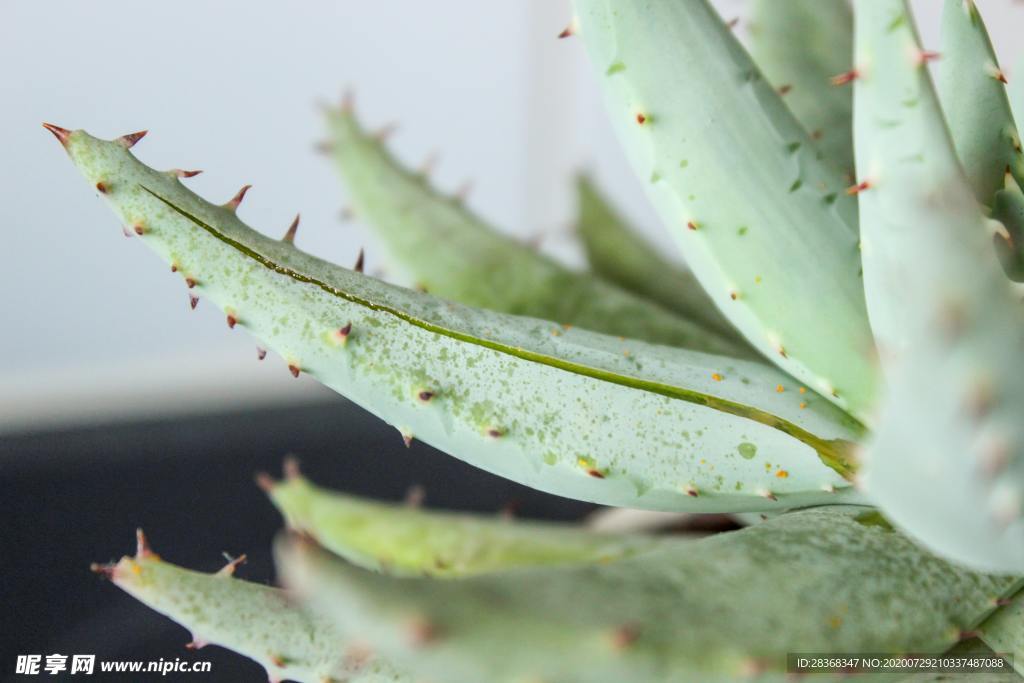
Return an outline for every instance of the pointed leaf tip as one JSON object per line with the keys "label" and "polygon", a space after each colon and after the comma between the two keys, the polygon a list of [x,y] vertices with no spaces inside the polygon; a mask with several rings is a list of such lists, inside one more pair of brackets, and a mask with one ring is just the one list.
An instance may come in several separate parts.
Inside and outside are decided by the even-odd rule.
{"label": "pointed leaf tip", "polygon": [[48,130],[60,141],[63,146],[66,146],[67,140],[71,134],[71,131],[56,125],[44,122],[42,126]]}
{"label": "pointed leaf tip", "polygon": [[124,135],[123,135],[116,139],[117,143],[128,149],[132,147],[148,133],[148,130],[144,130]]}

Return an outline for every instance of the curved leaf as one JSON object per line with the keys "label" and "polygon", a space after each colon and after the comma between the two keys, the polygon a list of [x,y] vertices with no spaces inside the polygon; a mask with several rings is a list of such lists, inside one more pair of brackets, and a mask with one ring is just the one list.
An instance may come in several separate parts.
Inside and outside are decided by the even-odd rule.
{"label": "curved leaf", "polygon": [[334,622],[295,604],[283,590],[231,578],[237,560],[230,563],[218,574],[205,574],[181,568],[166,562],[148,549],[140,532],[139,552],[133,557],[126,556],[114,565],[94,566],[94,570],[106,575],[119,587],[143,603],[185,627],[192,633],[192,649],[212,644],[228,648],[261,664],[272,681],[288,680],[315,683],[334,680],[355,683],[398,683],[412,680],[384,660],[360,647],[358,637],[339,629]]}
{"label": "curved leaf", "polygon": [[607,97],[609,111],[636,171],[664,222],[678,240],[688,264],[724,314],[749,341],[783,369],[864,420],[868,418],[875,391],[874,346],[865,308],[856,232],[856,206],[844,192],[844,180],[812,145],[809,137],[707,1],[671,2],[656,0],[575,0],[581,34]]}
{"label": "curved leaf", "polygon": [[528,522],[442,511],[427,511],[369,500],[322,489],[293,472],[284,481],[273,484],[264,479],[271,499],[285,518],[289,527],[308,535],[324,547],[359,566],[393,575],[410,576],[459,577],[522,567],[580,563],[607,562],[631,556],[657,546],[657,539],[637,535],[598,533],[574,525],[545,522]]}
{"label": "curved leaf", "polygon": [[731,681],[758,672],[763,680],[786,680],[786,652],[943,652],[996,608],[997,599],[1015,589],[1019,582],[966,572],[936,558],[888,527],[872,523],[862,510],[829,508],[790,513],[748,528],[695,541],[677,540],[659,550],[609,564],[519,571],[446,582],[381,577],[350,566],[304,544],[281,548],[277,558],[285,580],[313,607],[345,629],[358,629],[380,653],[423,677],[459,683],[539,679],[564,682]]}
{"label": "curved leaf", "polygon": [[302,253],[290,241],[265,238],[238,220],[233,203],[217,208],[185,189],[174,174],[159,173],[138,162],[120,143],[102,141],[78,131],[66,134],[66,149],[92,186],[99,185],[121,219],[193,286],[191,293],[210,298],[227,312],[229,325],[246,328],[283,356],[294,374],[307,373],[398,427],[406,439],[419,438],[479,467],[542,490],[607,504],[656,509],[737,510],[773,509],[856,498],[842,475],[852,472],[851,451],[861,429],[851,418],[782,374],[762,365],[563,328],[553,323],[477,310],[386,284]]}
{"label": "curved leaf", "polygon": [[1024,424],[1024,368],[1019,357],[1024,344],[1024,317],[994,254],[990,231],[955,155],[923,61],[913,52],[920,49],[908,5],[900,0],[875,0],[856,4],[858,68],[856,99],[858,169],[868,169],[869,189],[861,195],[862,234],[865,241],[864,263],[869,305],[876,331],[887,343],[891,385],[868,456],[864,482],[871,497],[892,520],[937,553],[981,571],[1024,573]]}

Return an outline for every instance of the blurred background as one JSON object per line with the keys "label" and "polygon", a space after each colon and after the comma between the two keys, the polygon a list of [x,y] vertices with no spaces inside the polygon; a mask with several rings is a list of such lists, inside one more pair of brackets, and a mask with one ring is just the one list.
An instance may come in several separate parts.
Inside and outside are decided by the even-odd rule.
{"label": "blurred background", "polygon": [[[268,234],[282,234],[296,212],[302,211],[299,247],[347,266],[365,245],[369,273],[377,267],[373,242],[360,224],[338,219],[346,198],[332,166],[313,150],[324,130],[317,102],[336,103],[346,86],[355,93],[357,112],[370,127],[400,124],[390,143],[404,161],[415,166],[433,152],[441,153],[434,181],[449,192],[470,179],[469,206],[502,228],[526,239],[543,235],[542,248],[573,264],[582,263],[572,241],[572,173],[587,168],[639,227],[673,254],[611,134],[580,41],[554,38],[571,19],[568,0],[398,0],[279,3],[183,0],[167,3],[1,0],[0,69],[3,90],[0,224],[4,230],[3,310],[0,339],[0,458],[4,626],[0,631],[0,676],[11,674],[15,653],[95,652],[108,657],[197,657],[181,649],[188,635],[88,575],[88,564],[130,552],[135,525],[146,527],[157,550],[173,561],[203,569],[217,568],[221,551],[251,555],[245,578],[270,581],[269,542],[280,520],[251,483],[253,471],[277,468],[283,454],[297,451],[316,480],[359,493],[397,500],[411,484],[425,484],[430,505],[494,511],[515,500],[524,516],[575,518],[590,509],[497,480],[417,443],[407,452],[394,430],[303,377],[293,379],[279,358],[257,363],[254,341],[241,331],[229,331],[213,305],[190,311],[182,284],[137,240],[124,239],[118,222],[39,123],[48,121],[108,138],[146,128],[151,133],[134,151],[151,167],[204,169],[188,186],[213,201],[227,201],[242,184],[254,184],[240,211],[244,220]],[[1007,73],[1016,78],[1024,2],[978,0]],[[937,46],[940,0],[915,1],[925,45]],[[251,680],[257,673],[229,654],[215,679]],[[745,2],[724,0],[715,4],[745,32]]]}

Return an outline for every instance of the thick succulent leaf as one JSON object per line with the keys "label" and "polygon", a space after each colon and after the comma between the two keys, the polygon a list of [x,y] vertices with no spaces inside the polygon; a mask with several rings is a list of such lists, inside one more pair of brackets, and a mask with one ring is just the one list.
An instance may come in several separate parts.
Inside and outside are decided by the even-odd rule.
{"label": "thick succulent leaf", "polygon": [[981,639],[990,647],[997,652],[1010,654],[1016,671],[1024,676],[1024,594],[1019,593],[1007,600],[1008,604],[1002,607],[982,623],[979,629]]}
{"label": "thick succulent leaf", "polygon": [[[952,144],[927,68],[927,54],[921,48],[909,9],[901,0],[883,0],[854,4],[857,30],[855,97],[855,114],[857,167],[861,180],[859,194],[865,292],[872,325],[884,363],[897,358],[907,345],[908,309],[916,302],[930,298],[930,283],[919,266],[923,211],[942,225],[931,226],[927,241],[938,247],[943,235],[972,230],[980,235],[984,231],[982,210],[975,203]],[[941,194],[946,202],[963,206],[945,216],[927,209]]]}
{"label": "thick succulent leaf", "polygon": [[522,567],[564,564],[605,562],[634,555],[658,546],[658,539],[639,535],[598,533],[575,525],[539,522],[514,522],[510,519],[441,511],[424,511],[405,505],[389,504],[324,490],[293,472],[283,482],[271,483],[264,478],[271,499],[285,518],[289,527],[313,538],[322,546],[364,568],[400,576],[459,577]]}
{"label": "thick succulent leaf", "polygon": [[851,69],[853,57],[853,20],[848,0],[754,0],[750,25],[751,54],[769,82],[774,85],[796,117],[810,134],[823,154],[850,178],[854,177],[852,126],[852,97],[849,88],[833,87],[831,78]]}
{"label": "thick succulent leaf", "polygon": [[574,0],[581,32],[625,147],[657,210],[680,244],[688,264],[725,315],[750,342],[795,377],[864,419],[873,400],[876,375],[873,345],[865,307],[857,244],[855,203],[845,193],[841,174],[819,156],[809,137],[727,27],[705,0],[672,3],[662,0]]}
{"label": "thick succulent leaf", "polygon": [[68,152],[92,186],[98,186],[122,221],[194,286],[191,292],[210,299],[226,311],[230,325],[246,328],[285,358],[293,373],[307,373],[399,428],[406,439],[419,438],[479,467],[539,489],[579,499],[630,507],[716,511],[775,509],[856,498],[844,478],[853,467],[849,457],[860,427],[841,411],[781,373],[763,365],[564,328],[553,323],[473,309],[384,283],[300,252],[291,241],[266,238],[239,221],[231,205],[215,207],[184,188],[175,175],[157,172],[139,163],[121,143],[101,141],[78,130],[63,136]]}
{"label": "thick succulent leaf", "polygon": [[725,355],[757,357],[749,348],[590,274],[574,272],[486,224],[458,200],[437,193],[424,175],[407,171],[387,150],[381,138],[365,133],[350,108],[344,107],[327,113],[332,136],[331,147],[356,213],[381,241],[389,256],[389,263],[405,273],[408,282],[440,297],[491,310],[543,318],[602,332]]}
{"label": "thick succulent leaf", "polygon": [[994,254],[985,219],[956,160],[925,67],[913,54],[917,41],[908,8],[899,0],[856,3],[858,46],[857,134],[858,169],[868,169],[871,188],[862,194],[864,258],[870,305],[889,299],[887,324],[876,329],[907,349],[893,358],[891,387],[871,448],[865,488],[891,519],[940,554],[979,570],[1024,573],[1024,423],[1024,366],[1020,362],[1020,349],[1024,348],[1024,317]]}
{"label": "thick succulent leaf", "polygon": [[978,201],[987,206],[992,206],[994,195],[1004,187],[1004,175],[1008,169],[1020,182],[1024,175],[1024,159],[1003,76],[978,9],[973,0],[945,0],[942,23],[941,59],[937,68],[939,97],[956,150]]}
{"label": "thick succulent leaf", "polygon": [[995,238],[995,247],[1006,274],[1016,282],[1024,282],[1024,194],[1013,184],[1010,188],[996,192],[990,217],[1004,225],[1006,232]]}
{"label": "thick succulent leaf", "polygon": [[377,651],[421,677],[459,682],[543,680],[566,682],[730,681],[761,672],[764,680],[785,680],[786,652],[942,652],[977,626],[1019,582],[966,572],[932,556],[888,526],[876,522],[875,512],[831,507],[790,513],[748,528],[693,541],[677,539],[661,549],[604,565],[535,569],[442,582],[425,579],[393,579],[366,572],[303,543],[279,548],[279,564],[286,583],[345,630],[357,628]]}
{"label": "thick succulent leaf", "polygon": [[194,637],[190,647],[201,647],[210,644],[226,647],[263,665],[271,681],[287,680],[314,683],[329,681],[348,681],[352,683],[394,683],[414,680],[401,673],[386,661],[359,647],[358,639],[339,629],[334,622],[295,603],[282,590],[232,578],[234,562],[217,574],[206,574],[185,569],[166,562],[146,548],[143,541],[135,557],[126,556],[114,565],[93,566],[133,597],[188,629]]}
{"label": "thick succulent leaf", "polygon": [[600,276],[703,325],[750,348],[723,315],[692,273],[667,261],[634,230],[630,228],[622,217],[606,200],[587,176],[581,175],[577,180],[578,218],[577,229],[580,236],[591,268]]}

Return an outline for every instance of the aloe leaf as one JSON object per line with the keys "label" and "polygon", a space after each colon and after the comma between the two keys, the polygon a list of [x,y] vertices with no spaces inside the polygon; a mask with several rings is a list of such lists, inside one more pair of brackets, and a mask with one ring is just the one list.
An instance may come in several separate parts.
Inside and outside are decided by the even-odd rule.
{"label": "aloe leaf", "polygon": [[657,539],[640,535],[597,533],[575,525],[539,522],[516,522],[501,518],[441,511],[425,511],[402,505],[388,504],[325,490],[301,477],[294,468],[288,468],[289,476],[279,483],[261,479],[271,498],[291,528],[307,535],[327,549],[361,567],[399,576],[428,576],[451,578],[525,567],[564,564],[606,562],[632,556],[657,546]]}
{"label": "aloe leaf", "polygon": [[675,540],[660,549],[605,565],[532,569],[445,582],[382,577],[351,566],[305,543],[279,547],[278,563],[286,584],[342,629],[358,629],[377,651],[419,676],[452,682],[545,680],[565,682],[730,681],[757,673],[770,682],[786,680],[786,652],[943,652],[978,625],[1019,582],[967,572],[933,556],[862,509],[823,508],[786,514],[745,529],[696,540]]}
{"label": "aloe leaf", "polygon": [[405,272],[406,280],[440,297],[491,310],[552,320],[596,331],[726,355],[756,357],[747,346],[692,322],[588,273],[576,273],[488,225],[466,208],[460,200],[438,194],[424,174],[407,171],[386,149],[383,139],[365,132],[348,106],[328,111],[332,153],[343,178],[355,212],[381,241],[392,265]]}
{"label": "aloe leaf", "polygon": [[[933,226],[927,241],[936,243],[939,235],[953,235],[959,231],[986,232],[981,208],[977,206],[954,149],[927,68],[929,54],[922,49],[908,7],[899,0],[882,0],[854,5],[857,30],[855,96],[855,114],[857,167],[860,174],[859,194],[865,291],[871,322],[884,364],[895,358],[906,348],[909,302],[928,298],[931,282],[922,276],[924,266],[906,267],[907,258],[919,252],[921,220],[927,210],[929,219],[941,221],[941,227]],[[927,208],[939,201],[957,205],[957,210],[941,216]]]}
{"label": "aloe leaf", "polygon": [[[865,273],[873,322],[879,305],[887,305],[875,331],[905,350],[890,357],[892,382],[869,452],[864,484],[870,495],[894,522],[939,554],[981,571],[1024,573],[1024,520],[1020,517],[1024,493],[1024,426],[1019,418],[1024,407],[1024,368],[1018,358],[1024,343],[1024,318],[992,249],[992,234],[956,158],[923,61],[914,52],[919,46],[907,5],[897,0],[857,3],[856,8],[859,77],[855,97],[859,169],[868,169],[870,189],[860,195]],[[905,266],[909,254],[915,254],[912,269]]]}
{"label": "aloe leaf", "polygon": [[575,0],[580,32],[606,96],[611,117],[653,204],[681,246],[686,261],[725,316],[755,346],[786,371],[862,419],[868,419],[876,382],[873,343],[864,303],[856,230],[856,204],[845,193],[842,175],[820,156],[805,131],[706,0],[659,2],[628,0]]}
{"label": "aloe leaf", "polygon": [[272,681],[286,680],[319,683],[327,681],[349,681],[353,683],[395,683],[412,680],[382,659],[359,646],[357,638],[342,631],[332,621],[295,603],[283,590],[231,578],[238,560],[232,561],[218,573],[208,574],[187,570],[164,561],[149,549],[140,530],[139,549],[134,557],[125,556],[114,565],[94,565],[94,570],[109,577],[113,583],[149,607],[177,622],[192,633],[191,649],[211,644],[228,648],[261,664]]}
{"label": "aloe leaf", "polygon": [[751,53],[754,60],[826,157],[852,179],[854,175],[852,128],[852,98],[850,89],[832,86],[830,79],[851,69],[853,56],[853,20],[848,0],[754,0],[750,25]]}
{"label": "aloe leaf", "polygon": [[396,426],[407,440],[418,438],[479,467],[536,488],[574,498],[628,507],[717,511],[772,509],[859,499],[847,480],[855,466],[851,454],[862,430],[854,420],[787,376],[763,365],[570,329],[548,322],[473,309],[391,285],[333,265],[299,251],[291,240],[273,240],[254,231],[237,218],[235,200],[218,208],[185,189],[174,173],[158,173],[139,162],[121,143],[101,141],[81,131],[64,131],[63,143],[90,185],[98,187],[122,221],[191,285],[190,295],[207,297],[225,311],[229,325],[247,329],[283,357],[294,375],[306,373]]}
{"label": "aloe leaf", "polygon": [[999,65],[977,6],[973,0],[945,0],[942,22],[941,58],[937,67],[939,97],[956,150],[978,201],[986,206],[992,206],[994,195],[1004,187],[1004,173],[1011,172],[1020,184],[1024,178],[1024,159],[1005,84],[1006,79]]}
{"label": "aloe leaf", "polygon": [[750,348],[725,318],[692,273],[663,259],[655,248],[634,231],[606,200],[587,176],[581,174],[577,180],[578,216],[577,229],[582,241],[590,267],[600,276],[624,288],[661,305],[722,335],[738,341],[746,348]]}

